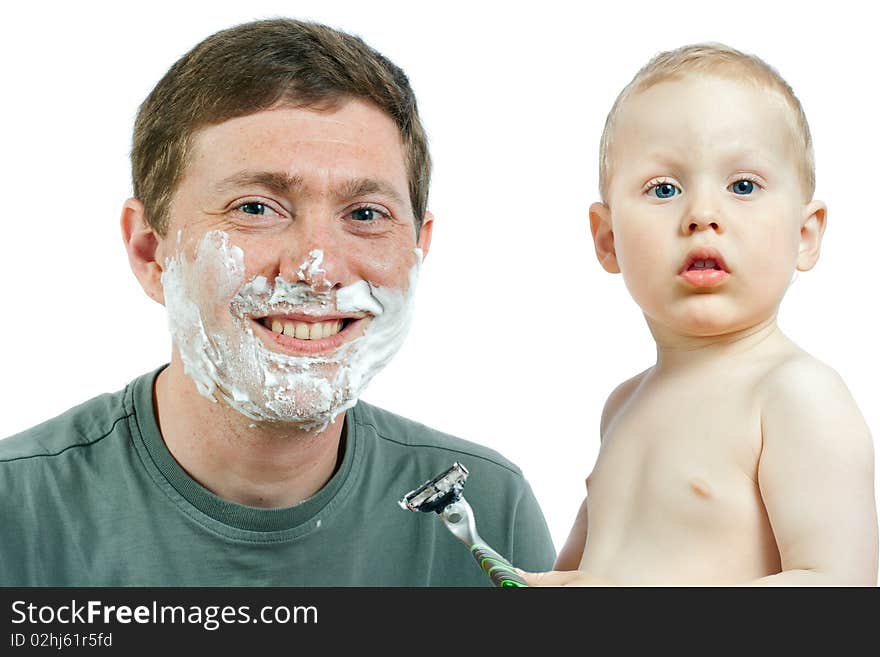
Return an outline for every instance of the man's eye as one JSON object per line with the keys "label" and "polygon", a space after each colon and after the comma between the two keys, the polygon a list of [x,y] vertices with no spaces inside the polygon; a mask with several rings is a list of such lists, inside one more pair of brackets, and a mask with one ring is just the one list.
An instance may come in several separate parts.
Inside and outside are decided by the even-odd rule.
{"label": "man's eye", "polygon": [[654,186],[651,191],[657,198],[664,199],[672,198],[674,196],[682,192],[681,190],[671,183],[661,183]]}
{"label": "man's eye", "polygon": [[755,184],[749,180],[739,180],[730,185],[728,189],[734,193],[740,195],[748,195],[754,192]]}
{"label": "man's eye", "polygon": [[254,202],[246,202],[237,207],[244,213],[254,215],[265,215],[269,209],[268,206],[262,203]]}
{"label": "man's eye", "polygon": [[372,222],[381,219],[385,214],[376,209],[368,207],[361,207],[363,208],[358,208],[352,211],[349,216],[356,221],[363,222]]}

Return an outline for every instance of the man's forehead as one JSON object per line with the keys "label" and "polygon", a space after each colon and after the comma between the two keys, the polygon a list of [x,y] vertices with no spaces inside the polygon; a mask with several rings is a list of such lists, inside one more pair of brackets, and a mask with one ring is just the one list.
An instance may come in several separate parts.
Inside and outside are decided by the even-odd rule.
{"label": "man's forehead", "polygon": [[409,179],[401,136],[395,123],[384,111],[373,104],[355,98],[324,108],[306,108],[284,105],[234,118],[202,128],[194,133],[188,148],[187,163],[181,175],[181,187],[195,179],[204,191],[218,194],[255,186],[288,195],[318,194],[344,198],[378,194],[390,202],[409,207]]}
{"label": "man's forehead", "polygon": [[192,132],[191,144],[195,146],[214,137],[234,136],[238,133],[250,131],[252,138],[259,140],[265,137],[283,134],[293,140],[300,136],[316,140],[320,139],[330,142],[340,139],[369,143],[376,141],[388,141],[403,145],[400,129],[392,116],[374,103],[365,99],[349,97],[338,99],[331,103],[309,104],[300,104],[292,102],[279,102],[268,108],[231,117],[202,126]]}

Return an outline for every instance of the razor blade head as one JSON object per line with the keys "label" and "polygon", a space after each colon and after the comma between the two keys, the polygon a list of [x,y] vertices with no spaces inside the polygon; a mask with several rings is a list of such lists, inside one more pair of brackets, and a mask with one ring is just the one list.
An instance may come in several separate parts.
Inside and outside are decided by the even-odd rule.
{"label": "razor blade head", "polygon": [[442,512],[445,508],[459,499],[469,472],[463,465],[455,462],[449,469],[429,480],[422,485],[406,494],[399,503],[402,508],[417,512]]}

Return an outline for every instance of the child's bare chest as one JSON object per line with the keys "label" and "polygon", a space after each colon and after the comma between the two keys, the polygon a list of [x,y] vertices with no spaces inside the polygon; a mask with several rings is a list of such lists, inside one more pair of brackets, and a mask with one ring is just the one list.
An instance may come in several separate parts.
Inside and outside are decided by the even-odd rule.
{"label": "child's bare chest", "polygon": [[738,531],[761,524],[764,512],[757,483],[757,472],[761,446],[760,408],[747,384],[734,381],[680,381],[638,390],[623,404],[606,429],[596,464],[588,480],[590,529],[623,539],[625,533],[644,533],[645,537],[686,531],[691,537],[721,537],[729,530]]}

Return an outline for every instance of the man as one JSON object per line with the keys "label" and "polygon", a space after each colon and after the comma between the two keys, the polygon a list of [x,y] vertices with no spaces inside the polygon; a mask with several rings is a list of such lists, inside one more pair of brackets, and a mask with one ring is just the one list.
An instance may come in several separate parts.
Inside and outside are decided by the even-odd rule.
{"label": "man", "polygon": [[147,294],[167,307],[173,343],[171,364],[136,379],[119,393],[103,395],[0,444],[0,507],[6,525],[0,541],[0,585],[83,585],[462,586],[490,584],[465,549],[431,514],[412,514],[397,507],[403,494],[459,461],[471,471],[467,490],[482,538],[524,570],[547,570],[555,556],[544,519],[519,469],[499,455],[356,400],[373,375],[394,355],[407,330],[418,269],[430,246],[433,219],[426,207],[431,162],[413,94],[404,72],[355,37],[317,24],[271,19],[242,25],[212,35],[175,63],[139,108],[132,149],[134,197],[124,203],[121,225],[131,267]]}

